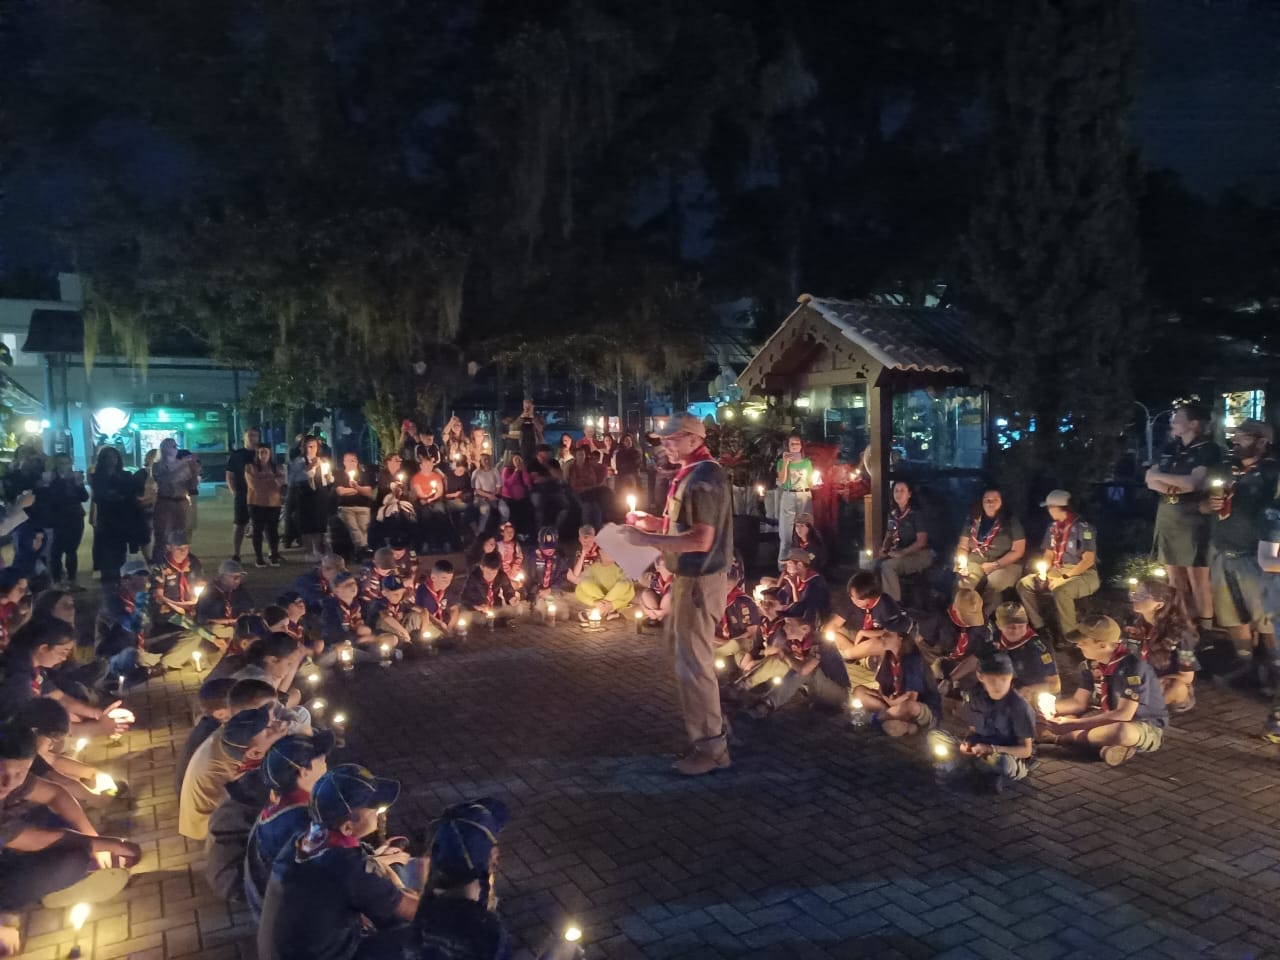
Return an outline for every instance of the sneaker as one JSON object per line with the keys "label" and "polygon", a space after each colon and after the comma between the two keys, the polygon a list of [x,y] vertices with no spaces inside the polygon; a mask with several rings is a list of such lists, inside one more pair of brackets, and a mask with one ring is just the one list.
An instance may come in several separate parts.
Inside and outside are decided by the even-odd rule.
{"label": "sneaker", "polygon": [[267,561],[260,557],[255,560],[255,567],[260,568],[265,568],[268,566]]}
{"label": "sneaker", "polygon": [[676,772],[684,776],[699,776],[730,768],[732,763],[727,749],[716,755],[695,750],[676,760],[672,767]]}
{"label": "sneaker", "polygon": [[41,902],[44,907],[50,909],[64,909],[81,902],[91,904],[103,902],[112,899],[124,890],[130,878],[129,871],[123,868],[111,868],[91,871],[84,878],[68,887],[46,895]]}
{"label": "sneaker", "polygon": [[241,555],[237,554],[233,554],[230,558],[233,562],[241,563]]}
{"label": "sneaker", "polygon": [[1169,707],[1170,712],[1175,713],[1184,713],[1193,709],[1196,704],[1194,689],[1188,692],[1187,699],[1179,703]]}
{"label": "sneaker", "polygon": [[1121,765],[1133,757],[1137,753],[1136,748],[1118,745],[1104,747],[1100,752],[1102,759],[1107,766],[1114,767]]}
{"label": "sneaker", "polygon": [[269,562],[271,567],[279,567],[283,562],[283,558],[277,555],[276,555],[269,558]]}

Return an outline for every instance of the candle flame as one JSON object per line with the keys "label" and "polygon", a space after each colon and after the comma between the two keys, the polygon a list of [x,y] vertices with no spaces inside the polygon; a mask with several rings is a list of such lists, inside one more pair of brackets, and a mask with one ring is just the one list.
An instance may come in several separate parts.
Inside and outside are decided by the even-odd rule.
{"label": "candle flame", "polygon": [[113,778],[108,774],[100,772],[95,775],[95,782],[93,787],[89,788],[91,793],[98,795],[105,794],[114,795],[117,790],[117,786]]}
{"label": "candle flame", "polygon": [[859,710],[863,709],[863,704],[860,698],[855,697],[850,700],[851,707],[855,710]]}
{"label": "candle flame", "polygon": [[777,686],[781,685],[782,681],[782,677],[778,676],[774,676],[771,681],[773,686]]}
{"label": "candle flame", "polygon": [[1037,707],[1042,715],[1046,717],[1053,716],[1056,708],[1056,699],[1053,694],[1046,692],[1042,692],[1037,695]]}
{"label": "candle flame", "polygon": [[332,719],[333,726],[340,726],[346,723],[346,719],[345,714],[340,712],[334,715]]}
{"label": "candle flame", "polygon": [[327,703],[323,699],[317,698],[312,701],[309,708],[314,712],[320,711],[324,709]]}
{"label": "candle flame", "polygon": [[82,737],[77,740],[75,744],[74,751],[75,756],[78,756],[88,745],[88,739]]}
{"label": "candle flame", "polygon": [[89,917],[91,909],[89,903],[77,903],[70,909],[70,920],[75,931],[79,932],[83,927]]}
{"label": "candle flame", "polygon": [[564,937],[565,941],[573,943],[579,942],[582,936],[582,932],[578,927],[570,925],[572,926],[567,927],[564,933]]}
{"label": "candle flame", "polygon": [[940,759],[946,759],[950,754],[950,749],[947,744],[940,742],[933,745],[933,752],[935,756]]}
{"label": "candle flame", "polygon": [[715,661],[715,669],[718,671],[724,670],[726,666],[726,661],[722,658],[717,658]]}

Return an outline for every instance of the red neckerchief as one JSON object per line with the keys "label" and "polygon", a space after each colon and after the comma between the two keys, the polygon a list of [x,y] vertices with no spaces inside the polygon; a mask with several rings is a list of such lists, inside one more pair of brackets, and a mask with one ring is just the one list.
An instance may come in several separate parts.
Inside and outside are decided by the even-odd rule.
{"label": "red neckerchief", "polygon": [[815,640],[812,627],[806,629],[805,635],[801,638],[797,640],[787,638],[787,644],[792,653],[792,655],[800,659],[806,658],[813,646]]}
{"label": "red neckerchief", "polygon": [[312,857],[319,855],[327,849],[357,849],[360,845],[359,839],[313,824],[311,829],[301,835],[297,841],[297,851],[305,856]]}
{"label": "red neckerchief", "polygon": [[[726,598],[725,611],[720,620],[720,628],[721,636],[727,639],[731,636],[729,631],[728,616],[728,612],[733,606],[736,600],[746,595],[741,585],[735,585],[730,590]],[[660,598],[665,592],[665,587],[661,593],[656,592]],[[654,578],[655,580],[659,579],[659,575],[655,571]],[[668,577],[668,584],[669,584],[672,577]]]}
{"label": "red neckerchief", "polygon": [[179,602],[186,602],[189,585],[187,576],[190,571],[190,556],[188,556],[181,567],[175,564],[171,557],[166,555],[166,564],[178,574]]}
{"label": "red neckerchief", "polygon": [[1018,649],[1027,643],[1036,636],[1035,631],[1027,624],[1027,630],[1024,636],[1019,640],[1012,642],[1007,642],[1002,631],[997,642],[1000,649],[1008,652]]}
{"label": "red neckerchief", "polygon": [[306,791],[296,788],[287,792],[275,802],[267,805],[260,813],[259,822],[265,822],[275,817],[285,810],[308,805],[310,797]]}
{"label": "red neckerchief", "polygon": [[231,600],[231,592],[223,590],[221,587],[215,587],[222,598],[224,609],[224,617],[229,619],[233,617],[233,606]]}
{"label": "red neckerchief", "polygon": [[863,611],[864,615],[863,619],[862,630],[871,630],[875,629],[875,621],[873,615],[874,606]]}
{"label": "red neckerchief", "polygon": [[1063,520],[1054,522],[1050,528],[1050,548],[1052,555],[1052,568],[1061,568],[1067,546],[1069,532],[1077,517],[1069,511]]}
{"label": "red neckerchief", "polygon": [[[121,601],[126,615],[131,615],[135,612],[136,606],[136,596],[130,593],[121,585],[118,589],[118,595]],[[6,622],[8,619],[8,612],[6,611],[0,614]]]}
{"label": "red neckerchief", "polygon": [[[668,573],[665,577],[655,570],[649,586],[659,598],[664,597],[673,582],[674,574]],[[731,599],[736,595],[741,595],[743,591],[738,587],[734,587],[726,601],[726,606]]]}
{"label": "red neckerchief", "polygon": [[259,769],[262,763],[262,757],[254,759],[243,759],[238,766],[237,770],[237,774],[241,774],[253,771]]}
{"label": "red neckerchief", "polygon": [[495,606],[495,593],[497,586],[497,578],[491,581],[486,581],[486,598],[485,602],[486,606],[491,608]]}
{"label": "red neckerchief", "polygon": [[952,622],[959,628],[959,632],[956,647],[950,655],[950,659],[959,660],[968,654],[969,637],[968,630],[970,629],[957,615],[953,607],[948,607],[948,614]]}
{"label": "red neckerchief", "polygon": [[1246,476],[1258,469],[1262,462],[1262,458],[1258,458],[1252,465],[1233,463],[1231,467],[1233,480],[1232,484],[1223,490],[1223,503],[1218,512],[1219,518],[1225,520],[1231,516],[1234,490],[1239,478]]}
{"label": "red neckerchief", "polygon": [[43,685],[43,676],[44,670],[40,667],[34,667],[33,677],[31,685],[33,697],[39,698],[41,694],[41,690]]}
{"label": "red neckerchief", "polygon": [[670,482],[668,495],[664,509],[663,534],[669,533],[671,524],[674,519],[671,515],[673,504],[683,482],[697,465],[707,461],[715,461],[705,444],[700,446],[689,454],[689,459],[677,472]]}
{"label": "red neckerchief", "polygon": [[889,515],[888,529],[886,533],[883,545],[883,552],[887,553],[896,546],[900,548],[899,535],[900,525],[912,511],[909,506],[907,509],[900,512],[895,508]]}
{"label": "red neckerchief", "polygon": [[543,568],[541,586],[544,589],[549,589],[555,571],[556,549],[552,548],[549,550],[539,548],[537,552],[538,558],[542,560]]}
{"label": "red neckerchief", "polygon": [[891,678],[893,689],[891,696],[900,696],[903,692],[903,669],[901,659],[893,652],[889,650],[885,650],[884,655],[885,661],[889,665]]}
{"label": "red neckerchief", "polygon": [[979,533],[983,518],[975,519],[971,522],[970,537],[970,550],[977,553],[984,559],[994,539],[1002,528],[998,518],[993,518],[992,527],[986,537],[980,537]]}
{"label": "red neckerchief", "polygon": [[805,567],[806,576],[793,576],[785,573],[780,579],[780,585],[784,585],[790,588],[792,603],[800,602],[808,582],[817,576],[817,572]]}
{"label": "red neckerchief", "polygon": [[429,596],[436,602],[436,616],[443,617],[446,605],[446,596],[447,590],[443,590],[438,592],[433,588],[429,578],[423,585]]}
{"label": "red neckerchief", "polygon": [[343,603],[340,598],[336,598],[343,620],[343,625],[353,630],[359,627],[362,623],[362,619],[357,602],[354,601],[349,605]]}
{"label": "red neckerchief", "polygon": [[793,529],[793,535],[796,546],[807,552],[813,552],[808,549],[808,545],[810,541],[810,538],[801,538]]}
{"label": "red neckerchief", "polygon": [[523,557],[518,542],[514,541],[499,541],[497,545],[498,552],[502,558],[503,567],[510,577],[512,569],[516,569],[522,566]]}
{"label": "red neckerchief", "polygon": [[584,568],[589,565],[599,561],[599,549],[598,544],[593,541],[592,545],[589,549],[581,550],[583,563],[582,564]]}
{"label": "red neckerchief", "polygon": [[362,589],[362,593],[367,600],[377,599],[382,597],[382,591],[381,582],[383,578],[390,575],[395,572],[394,567],[383,572],[380,568],[373,566],[370,570],[370,575],[366,584]]}
{"label": "red neckerchief", "polygon": [[1108,710],[1111,677],[1114,675],[1120,663],[1129,655],[1123,644],[1118,644],[1112,655],[1112,659],[1101,669],[1100,700],[1102,710]]}
{"label": "red neckerchief", "polygon": [[317,571],[316,576],[321,593],[326,596],[331,595],[331,585],[328,579],[321,573]]}

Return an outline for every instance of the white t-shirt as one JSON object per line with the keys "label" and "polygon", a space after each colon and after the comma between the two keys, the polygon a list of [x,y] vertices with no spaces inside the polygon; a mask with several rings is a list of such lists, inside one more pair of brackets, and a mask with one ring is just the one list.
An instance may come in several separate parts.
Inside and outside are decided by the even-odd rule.
{"label": "white t-shirt", "polygon": [[501,479],[499,473],[496,469],[491,468],[487,470],[477,468],[472,475],[472,486],[474,491],[489,493],[497,495],[501,487]]}

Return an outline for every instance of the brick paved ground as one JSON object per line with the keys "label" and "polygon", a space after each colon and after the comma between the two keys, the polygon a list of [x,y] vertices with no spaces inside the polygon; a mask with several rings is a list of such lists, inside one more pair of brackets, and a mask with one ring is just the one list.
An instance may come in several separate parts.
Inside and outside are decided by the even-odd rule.
{"label": "brick paved ground", "polygon": [[[1280,957],[1275,903],[1280,884],[1280,770],[1274,748],[1243,734],[1258,730],[1264,707],[1244,695],[1203,686],[1195,713],[1175,720],[1162,751],[1112,771],[1099,763],[1067,762],[1049,751],[1031,780],[1000,797],[945,793],[937,787],[917,745],[857,734],[842,721],[799,706],[761,723],[735,717],[734,770],[690,783],[666,772],[671,752],[682,746],[662,642],[651,632],[637,638],[629,625],[592,635],[566,623],[477,633],[466,649],[384,671],[373,665],[324,690],[349,713],[348,746],[337,759],[358,759],[405,782],[389,826],[399,834],[420,828],[447,803],[490,792],[510,800],[515,814],[502,848],[501,911],[521,942],[537,949],[570,918],[583,927],[591,957],[1024,957]],[[186,701],[198,679],[188,673],[136,696],[140,728],[107,752],[108,766],[125,773],[142,800],[128,827],[148,853],[122,900],[99,908],[81,940],[93,957],[252,958],[245,919],[210,895],[200,876],[201,851],[176,836],[172,757],[191,723]],[[28,957],[63,957],[72,939],[60,915],[38,909],[30,917]],[[285,578],[274,571],[253,579],[260,589]]]}

